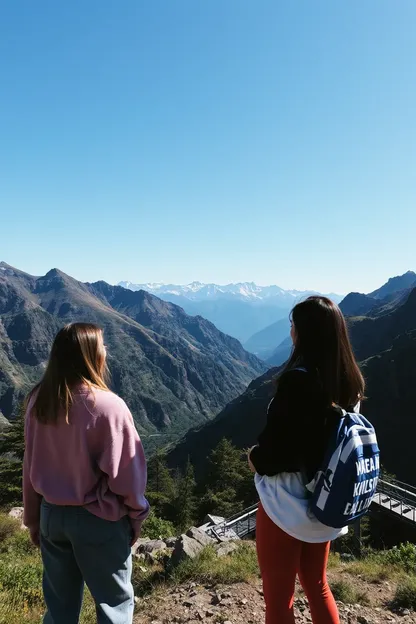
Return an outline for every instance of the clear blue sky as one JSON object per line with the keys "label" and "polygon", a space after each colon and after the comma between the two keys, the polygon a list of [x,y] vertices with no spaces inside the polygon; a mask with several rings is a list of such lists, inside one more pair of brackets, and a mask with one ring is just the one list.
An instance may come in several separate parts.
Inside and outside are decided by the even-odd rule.
{"label": "clear blue sky", "polygon": [[2,2],[0,18],[0,259],[38,275],[56,266],[82,280],[187,282],[193,280],[223,282],[246,280],[292,288],[314,288],[326,291],[372,290],[389,277],[416,266],[416,0],[122,0],[37,0]]}

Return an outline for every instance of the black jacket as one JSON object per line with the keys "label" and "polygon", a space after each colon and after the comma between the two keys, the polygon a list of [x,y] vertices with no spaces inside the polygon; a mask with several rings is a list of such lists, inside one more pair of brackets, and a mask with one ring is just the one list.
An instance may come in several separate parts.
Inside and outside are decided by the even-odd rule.
{"label": "black jacket", "polygon": [[259,475],[273,476],[283,472],[303,472],[309,481],[313,478],[323,461],[330,437],[340,417],[339,410],[328,406],[318,380],[312,373],[296,370],[292,370],[283,374],[279,380],[276,394],[269,406],[266,426],[258,440],[258,445],[251,451],[250,458]]}

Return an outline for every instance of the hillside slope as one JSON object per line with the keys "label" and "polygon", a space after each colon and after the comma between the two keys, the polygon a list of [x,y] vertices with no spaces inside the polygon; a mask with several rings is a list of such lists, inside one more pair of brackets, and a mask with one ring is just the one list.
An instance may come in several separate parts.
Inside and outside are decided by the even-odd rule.
{"label": "hillside slope", "polygon": [[[376,426],[384,465],[387,470],[396,474],[399,479],[416,485],[416,465],[408,459],[413,456],[416,433],[416,423],[414,417],[414,407],[416,403],[416,288],[405,301],[401,301],[391,312],[374,317],[364,317],[351,320],[351,338],[358,357],[362,364],[367,383],[367,398],[361,409]],[[189,455],[198,475],[206,470],[205,458],[211,449],[225,436],[242,449],[254,444],[265,423],[267,405],[274,392],[274,378],[280,369],[274,368],[253,382],[243,394],[228,405],[212,422],[188,433],[169,453],[168,460],[171,465],[182,465]]]}
{"label": "hillside slope", "polygon": [[102,283],[93,285],[81,283],[56,269],[37,279],[2,263],[0,274],[0,409],[7,418],[13,416],[24,393],[41,376],[55,332],[68,321],[88,321],[97,323],[104,328],[114,389],[128,402],[140,431],[144,435],[164,433],[175,436],[185,432],[189,427],[210,419],[245,388],[250,381],[265,369],[263,364],[252,355],[246,353],[238,341],[222,334],[210,323],[201,318],[191,318],[175,305],[164,302],[147,293],[136,293]]}

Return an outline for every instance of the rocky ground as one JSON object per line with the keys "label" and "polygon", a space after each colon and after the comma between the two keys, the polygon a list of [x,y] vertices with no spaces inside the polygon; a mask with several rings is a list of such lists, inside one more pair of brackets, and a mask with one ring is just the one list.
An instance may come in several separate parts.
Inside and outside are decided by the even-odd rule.
{"label": "rocky ground", "polygon": [[[159,591],[143,599],[137,601],[137,615],[134,624],[195,624],[203,621],[207,624],[260,624],[264,622],[265,609],[261,582],[256,580],[251,583],[241,583],[229,586],[199,586],[193,583]],[[389,610],[387,605],[393,594],[393,586],[387,582],[377,585],[365,583],[356,577],[354,581],[359,584],[368,597],[369,606],[338,603],[342,624],[377,624],[398,623],[405,624],[416,623],[416,613],[405,610],[399,614]],[[299,589],[295,604],[295,615],[297,624],[304,624],[313,622],[305,599]],[[337,578],[332,574],[332,579]]]}

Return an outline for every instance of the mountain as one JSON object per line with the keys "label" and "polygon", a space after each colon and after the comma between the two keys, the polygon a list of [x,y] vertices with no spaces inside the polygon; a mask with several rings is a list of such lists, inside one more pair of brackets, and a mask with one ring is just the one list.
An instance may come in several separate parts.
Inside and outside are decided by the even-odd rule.
{"label": "mountain", "polygon": [[289,334],[283,341],[282,341],[278,347],[274,350],[272,354],[266,361],[268,365],[273,367],[280,366],[288,360],[291,353],[292,347],[292,340]]}
{"label": "mountain", "polygon": [[409,271],[402,275],[391,278],[381,287],[369,294],[365,294],[354,292],[347,295],[339,305],[345,316],[375,316],[383,312],[387,312],[395,308],[402,301],[404,301],[412,289],[416,287],[416,273]]}
{"label": "mountain", "polygon": [[244,344],[245,349],[250,352],[265,360],[272,356],[274,351],[273,347],[277,344],[279,344],[287,337],[290,332],[290,325],[289,314],[287,316],[268,326],[255,334],[246,342]]}
{"label": "mountain", "polygon": [[414,288],[416,287],[416,274],[412,271],[407,271],[405,274],[391,278],[380,288],[369,294],[369,297],[376,299],[383,299],[389,295],[392,295],[401,291]]}
{"label": "mountain", "polygon": [[340,304],[340,308],[345,316],[358,316],[365,315],[372,310],[371,309],[375,307],[379,304],[378,300],[368,295],[356,292],[352,292],[345,297]]}
{"label": "mountain", "polygon": [[[393,278],[376,291],[370,294],[364,294],[356,292],[349,293],[339,304],[344,315],[348,317],[375,317],[390,313],[406,300],[412,290],[408,286],[416,274],[410,271],[403,275]],[[288,335],[290,331],[286,332],[286,336],[276,348],[267,349],[267,340],[270,340],[269,345],[276,345],[277,341],[271,342],[275,331],[284,325],[276,323],[254,336],[244,345],[246,349],[261,357],[271,366],[279,366],[288,359],[291,349],[291,341]],[[414,286],[416,287],[416,280]]]}
{"label": "mountain", "polygon": [[31,276],[1,262],[0,267],[0,411],[9,418],[16,414],[21,398],[30,386],[36,382],[42,374],[52,341],[58,329],[66,323],[77,320],[97,323],[104,328],[113,387],[129,404],[139,430],[143,435],[168,434],[174,437],[185,432],[189,427],[210,419],[245,388],[250,381],[264,370],[264,365],[254,356],[246,352],[238,341],[222,333],[211,323],[199,317],[190,317],[181,309],[144,292],[135,292],[100,282],[93,284],[81,283],[55,268],[42,277]]}
{"label": "mountain", "polygon": [[[219,329],[245,343],[255,334],[270,325],[286,317],[295,303],[313,292],[307,291],[285,290],[277,286],[259,286],[251,282],[222,285],[194,282],[188,285],[160,284],[134,284],[130,282],[120,282],[120,286],[133,290],[145,290],[165,300],[179,305],[190,315],[200,315],[214,323]],[[337,295],[331,295],[338,303],[342,298]]]}
{"label": "mountain", "polygon": [[279,307],[291,307],[293,301],[302,297],[309,293],[309,291],[285,290],[276,285],[266,286],[259,286],[252,282],[247,282],[223,285],[212,284],[205,284],[197,281],[187,285],[175,285],[171,284],[167,285],[159,283],[135,284],[128,282],[120,282],[119,285],[130,290],[144,290],[163,298],[165,296],[172,295],[185,298],[192,301],[202,301],[216,299],[231,299],[243,301],[249,301],[260,302],[265,301],[276,302]]}
{"label": "mountain", "polygon": [[[416,465],[412,460],[416,435],[416,423],[414,416],[416,401],[416,287],[386,312],[383,308],[371,316],[350,319],[351,339],[367,381],[366,399],[361,410],[375,424],[380,444],[383,464],[388,471],[393,473],[404,482],[416,484]],[[243,449],[253,444],[265,423],[267,405],[274,392],[274,378],[280,369],[274,368],[267,373],[251,383],[247,390],[239,397],[233,401],[212,421],[206,425],[190,431],[168,454],[169,464],[182,465],[189,456],[197,474],[205,470],[204,458],[224,436]]]}

